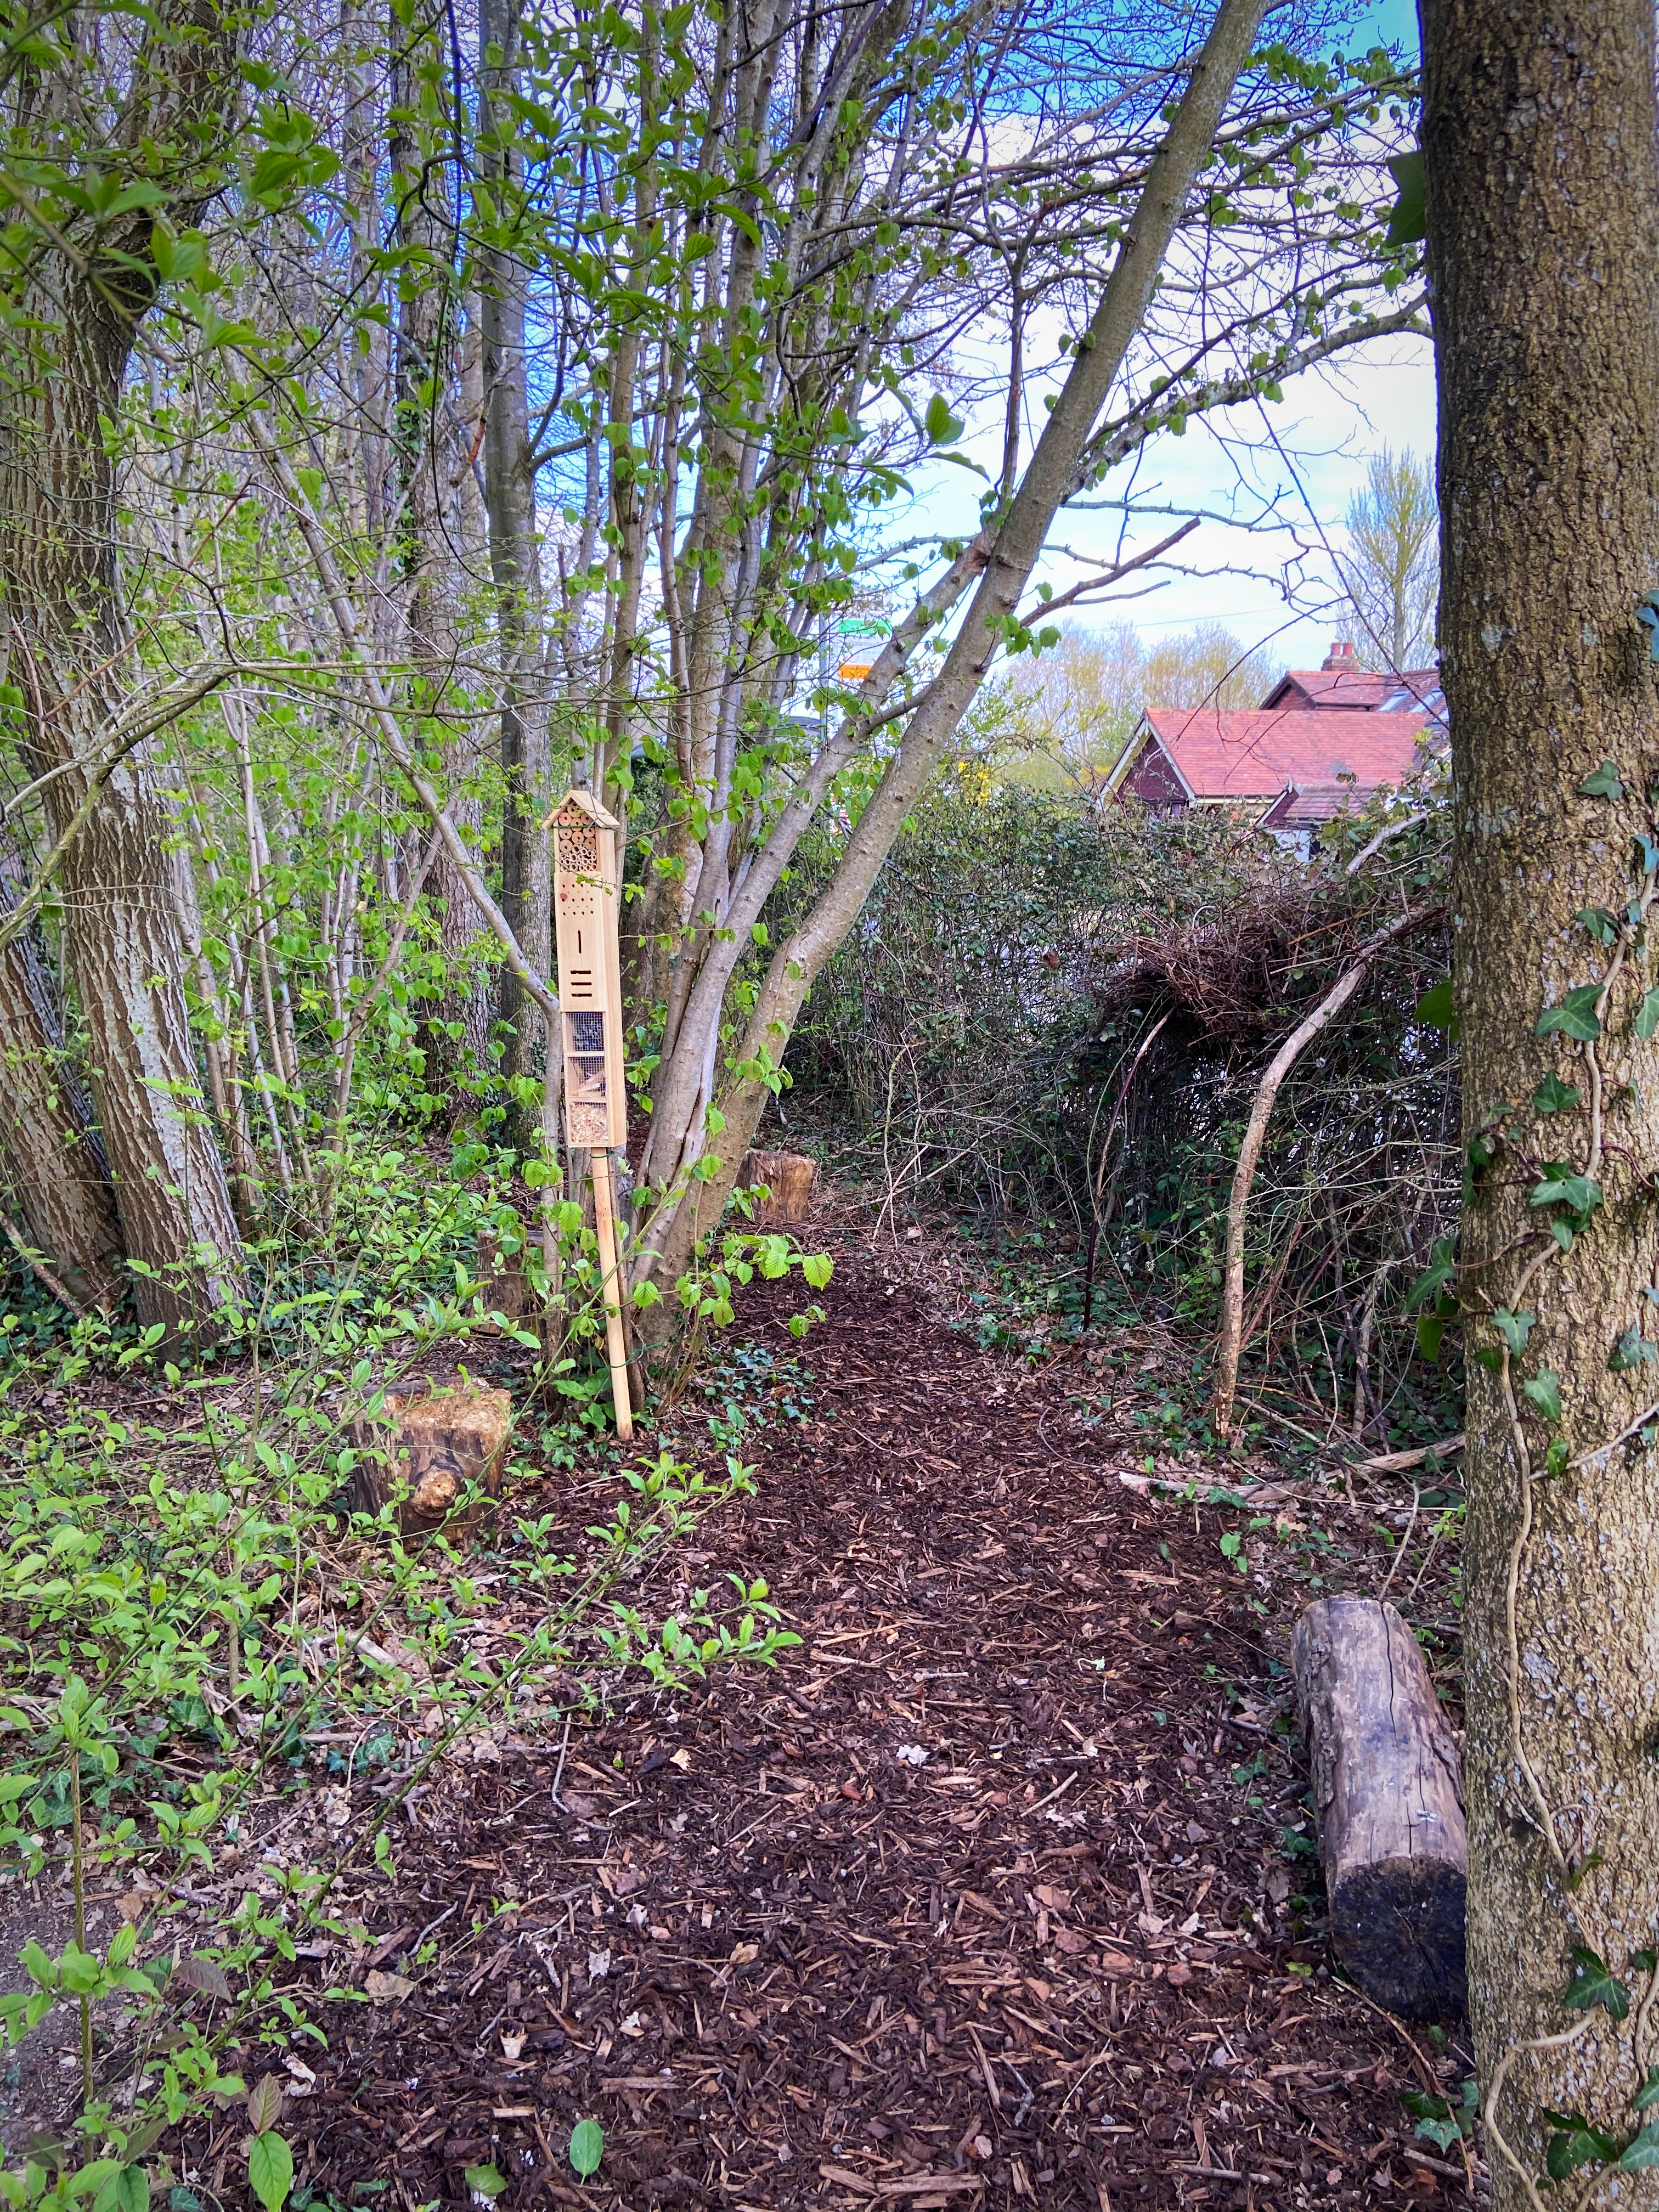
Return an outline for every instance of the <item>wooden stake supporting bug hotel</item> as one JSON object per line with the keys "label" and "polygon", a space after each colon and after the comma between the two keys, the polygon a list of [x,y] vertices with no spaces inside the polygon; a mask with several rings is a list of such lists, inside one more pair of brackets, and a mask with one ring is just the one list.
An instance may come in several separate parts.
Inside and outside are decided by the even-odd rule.
{"label": "wooden stake supporting bug hotel", "polygon": [[632,1415],[621,1303],[624,1293],[617,1244],[614,1152],[627,1142],[619,963],[619,878],[616,820],[586,790],[572,789],[553,811],[554,906],[568,1128],[570,1146],[589,1151],[595,1200],[595,1219],[606,1321],[606,1342],[618,1437],[631,1439]]}

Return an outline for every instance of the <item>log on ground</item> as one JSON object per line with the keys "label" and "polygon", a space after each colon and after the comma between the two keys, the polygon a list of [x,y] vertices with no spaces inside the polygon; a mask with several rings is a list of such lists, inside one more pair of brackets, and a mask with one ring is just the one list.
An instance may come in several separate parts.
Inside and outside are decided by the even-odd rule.
{"label": "log on ground", "polygon": [[1308,1607],[1294,1631],[1293,1656],[1298,1705],[1310,1753],[1315,1802],[1335,1949],[1362,1991],[1387,2009],[1411,2020],[1447,2021],[1462,2015],[1467,2002],[1464,1942],[1468,1847],[1457,1744],[1436,1696],[1416,1640],[1393,1606],[1356,1596],[1337,1596]]}

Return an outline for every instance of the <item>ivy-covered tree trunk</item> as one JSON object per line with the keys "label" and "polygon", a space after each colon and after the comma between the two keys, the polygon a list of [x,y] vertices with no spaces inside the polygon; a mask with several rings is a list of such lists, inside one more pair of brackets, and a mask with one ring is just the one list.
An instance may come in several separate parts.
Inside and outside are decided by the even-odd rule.
{"label": "ivy-covered tree trunk", "polygon": [[1654,2019],[1659,1906],[1659,1047],[1650,911],[1659,880],[1655,673],[1638,605],[1659,582],[1659,204],[1652,0],[1424,0],[1425,199],[1439,381],[1443,672],[1451,720],[1455,819],[1455,994],[1463,1033],[1465,1137],[1472,1178],[1457,1278],[1470,1365],[1466,1647],[1470,1840],[1469,1983],[1498,2208],[1540,2207],[1544,2173],[1624,2160],[1596,2201],[1659,2206],[1659,2130],[1632,2148],[1659,2106],[1634,2101],[1659,2052]]}

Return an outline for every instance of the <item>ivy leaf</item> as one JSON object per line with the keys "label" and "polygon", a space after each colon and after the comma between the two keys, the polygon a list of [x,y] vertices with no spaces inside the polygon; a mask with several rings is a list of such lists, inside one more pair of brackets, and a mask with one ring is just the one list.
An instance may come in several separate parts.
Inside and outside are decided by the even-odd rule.
{"label": "ivy leaf", "polygon": [[1650,647],[1653,659],[1659,662],[1659,594],[1649,593],[1636,605],[1636,619],[1650,631]]}
{"label": "ivy leaf", "polygon": [[1630,1995],[1626,1985],[1614,1977],[1595,1952],[1581,1946],[1572,1946],[1570,1954],[1573,1965],[1572,1977],[1561,2002],[1570,2008],[1586,2010],[1602,2005],[1615,2022],[1623,2022],[1629,2012]]}
{"label": "ivy leaf", "polygon": [[1391,213],[1385,243],[1393,248],[1421,242],[1425,239],[1425,182],[1423,157],[1419,149],[1388,159],[1388,165],[1399,194]]}
{"label": "ivy leaf", "polygon": [[1637,1324],[1632,1324],[1622,1334],[1608,1359],[1610,1371],[1623,1372],[1635,1369],[1644,1363],[1659,1364],[1659,1347],[1644,1337]]}
{"label": "ivy leaf", "polygon": [[1650,1042],[1659,1030],[1659,985],[1650,988],[1644,996],[1637,1015],[1634,1026],[1637,1036],[1644,1042]]}
{"label": "ivy leaf", "polygon": [[1455,1042],[1460,1035],[1455,1007],[1451,979],[1448,976],[1420,996],[1414,1010],[1415,1018],[1424,1024],[1446,1032],[1450,1040]]}
{"label": "ivy leaf", "polygon": [[1545,2118],[1564,2131],[1553,2136],[1547,2147],[1546,2168],[1552,2181],[1564,2180],[1577,2169],[1594,2162],[1603,2162],[1618,2155],[1619,2147],[1610,2137],[1591,2128],[1580,2114],[1565,2115],[1547,2112]]}
{"label": "ivy leaf", "polygon": [[1624,787],[1617,767],[1610,759],[1605,759],[1599,767],[1580,782],[1577,788],[1580,795],[1617,799],[1624,796]]}
{"label": "ivy leaf", "polygon": [[1519,1358],[1524,1352],[1528,1339],[1536,1322],[1536,1316],[1529,1311],[1513,1313],[1500,1308],[1491,1317],[1513,1357]]}
{"label": "ivy leaf", "polygon": [[1533,1189],[1529,1203],[1535,1207],[1563,1203],[1577,1214],[1587,1215],[1602,1202],[1600,1182],[1559,1163],[1547,1163],[1545,1178]]}
{"label": "ivy leaf", "polygon": [[1625,2148],[1618,2159],[1619,2168],[1626,2171],[1659,2170],[1659,2123],[1644,2128]]}
{"label": "ivy leaf", "polygon": [[1571,1254],[1574,1242],[1574,1233],[1571,1228],[1565,1220],[1558,1219],[1550,1223],[1550,1231],[1564,1254]]}
{"label": "ivy leaf", "polygon": [[1649,2067],[1644,2081],[1632,2100],[1633,2109],[1639,2112],[1647,2111],[1659,2104],[1659,2066]]}
{"label": "ivy leaf", "polygon": [[1543,1419],[1553,1425],[1559,1425],[1562,1418],[1559,1393],[1559,1376],[1552,1370],[1547,1369],[1540,1371],[1539,1375],[1524,1382],[1522,1387],[1522,1395],[1539,1411]]}
{"label": "ivy leaf", "polygon": [[1440,1289],[1455,1275],[1456,1265],[1453,1239],[1443,1238],[1436,1241],[1431,1249],[1430,1265],[1412,1285],[1405,1302],[1405,1311],[1411,1312],[1439,1292]]}
{"label": "ivy leaf", "polygon": [[586,2179],[598,2170],[604,2154],[605,2139],[602,2129],[597,2121],[590,2118],[579,2121],[572,2131],[568,2149],[569,2159],[573,2168],[580,2178]]}
{"label": "ivy leaf", "polygon": [[1612,945],[1617,937],[1618,925],[1616,920],[1606,908],[1587,907],[1578,910],[1576,918],[1592,937],[1607,947]]}
{"label": "ivy leaf", "polygon": [[1541,1115],[1549,1115],[1559,1111],[1571,1110],[1578,1104],[1582,1094],[1577,1087],[1565,1082],[1552,1072],[1540,1085],[1532,1097],[1533,1107]]}
{"label": "ivy leaf", "polygon": [[1557,1032],[1577,1042],[1591,1042],[1601,1036],[1601,1024],[1595,1009],[1603,986],[1594,982],[1569,990],[1560,1006],[1547,1009],[1539,1018],[1535,1032],[1540,1037]]}

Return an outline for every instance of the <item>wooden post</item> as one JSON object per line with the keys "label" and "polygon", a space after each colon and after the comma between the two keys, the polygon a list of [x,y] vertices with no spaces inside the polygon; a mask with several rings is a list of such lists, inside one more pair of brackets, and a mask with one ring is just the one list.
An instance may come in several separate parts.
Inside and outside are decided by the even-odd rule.
{"label": "wooden post", "polygon": [[613,1161],[610,1150],[594,1150],[590,1156],[595,1203],[595,1221],[605,1316],[607,1359],[611,1372],[617,1436],[625,1442],[632,1437],[632,1406],[621,1304],[625,1292],[620,1268],[617,1232]]}

